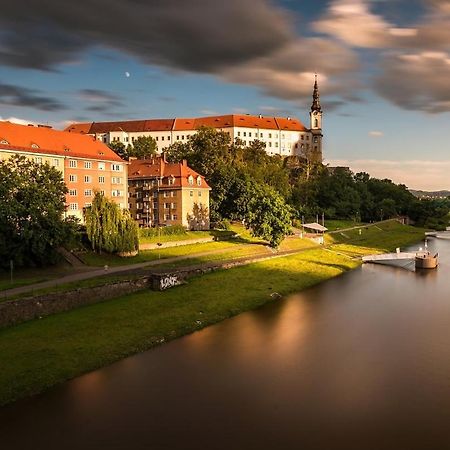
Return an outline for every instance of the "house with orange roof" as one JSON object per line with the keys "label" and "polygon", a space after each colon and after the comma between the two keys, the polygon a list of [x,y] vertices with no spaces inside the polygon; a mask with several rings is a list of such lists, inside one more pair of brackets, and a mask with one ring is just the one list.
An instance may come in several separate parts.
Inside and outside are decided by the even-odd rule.
{"label": "house with orange roof", "polygon": [[308,128],[298,118],[284,117],[266,117],[262,115],[234,114],[192,118],[182,118],[139,120],[116,122],[95,122],[74,124],[67,126],[66,131],[76,133],[89,134],[107,144],[118,140],[126,145],[133,145],[134,140],[141,136],[150,136],[155,139],[160,153],[175,142],[185,142],[202,127],[211,127],[229,134],[232,141],[239,140],[243,145],[247,145],[256,140],[265,143],[267,154],[285,157],[294,155],[303,156],[315,161],[322,162],[322,117],[323,113],[320,103],[319,89],[316,76],[313,93],[313,100],[310,113],[310,123]]}
{"label": "house with orange roof", "polygon": [[128,174],[129,192],[129,207],[131,215],[141,227],[178,225],[195,230],[209,230],[209,194],[210,188],[204,177],[189,167],[185,160],[180,163],[171,163],[167,162],[164,155],[149,159],[134,159],[130,161]]}
{"label": "house with orange roof", "polygon": [[100,191],[124,208],[128,207],[128,192],[127,173],[128,163],[120,158],[106,145],[90,135],[77,132],[68,132],[55,130],[47,126],[21,125],[3,121],[0,124],[0,158],[5,159],[17,154],[43,164],[47,163],[60,171],[68,189],[66,197],[67,207],[66,214],[76,216],[83,221],[83,209],[91,205],[95,190]]}

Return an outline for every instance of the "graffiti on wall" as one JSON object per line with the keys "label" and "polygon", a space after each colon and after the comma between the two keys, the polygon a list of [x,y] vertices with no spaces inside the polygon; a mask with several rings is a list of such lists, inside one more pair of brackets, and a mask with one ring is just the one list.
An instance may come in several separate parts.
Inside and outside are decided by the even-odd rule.
{"label": "graffiti on wall", "polygon": [[162,277],[160,280],[160,290],[164,290],[177,285],[180,284],[180,283],[177,276],[175,275],[169,275]]}

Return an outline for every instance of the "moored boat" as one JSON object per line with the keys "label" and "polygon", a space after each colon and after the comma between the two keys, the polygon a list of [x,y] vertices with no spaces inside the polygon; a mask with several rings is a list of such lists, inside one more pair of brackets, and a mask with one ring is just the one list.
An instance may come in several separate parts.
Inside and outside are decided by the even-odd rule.
{"label": "moored boat", "polygon": [[419,252],[416,254],[415,261],[415,268],[418,269],[435,269],[438,265],[438,253],[437,253],[433,256],[430,252],[426,251],[427,252]]}

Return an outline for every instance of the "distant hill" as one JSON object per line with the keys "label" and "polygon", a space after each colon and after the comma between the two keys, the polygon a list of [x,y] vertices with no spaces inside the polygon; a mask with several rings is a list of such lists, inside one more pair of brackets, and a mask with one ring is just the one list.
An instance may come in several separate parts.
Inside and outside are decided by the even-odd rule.
{"label": "distant hill", "polygon": [[446,190],[436,191],[428,191],[416,190],[410,189],[410,192],[415,196],[419,198],[445,198],[449,196],[450,196],[450,191]]}

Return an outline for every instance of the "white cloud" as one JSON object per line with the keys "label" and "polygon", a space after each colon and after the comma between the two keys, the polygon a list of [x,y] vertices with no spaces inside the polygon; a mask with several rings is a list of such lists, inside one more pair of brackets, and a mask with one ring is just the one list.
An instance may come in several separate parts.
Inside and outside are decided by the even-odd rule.
{"label": "white cloud", "polygon": [[398,30],[398,28],[394,27],[382,17],[371,12],[367,1],[363,0],[333,0],[331,3],[325,16],[314,23],[313,26],[316,31],[336,37],[348,44],[358,47],[378,48],[386,46],[389,42],[389,37],[390,29]]}
{"label": "white cloud", "polygon": [[390,160],[359,159],[361,160],[329,160],[325,162],[333,166],[341,166],[350,167],[353,172],[367,172],[373,177],[384,179],[387,178],[392,180],[397,183],[402,183],[413,189],[436,190],[450,189],[450,181],[448,177],[450,170],[450,160],[439,161],[419,160],[404,161]]}
{"label": "white cloud", "polygon": [[371,131],[369,131],[368,135],[371,137],[383,137],[384,135],[385,134],[381,131],[375,130]]}
{"label": "white cloud", "polygon": [[30,124],[37,125],[37,123],[33,121],[19,118],[15,117],[11,117],[5,118],[0,117],[0,121],[6,121],[22,125],[26,125]]}

